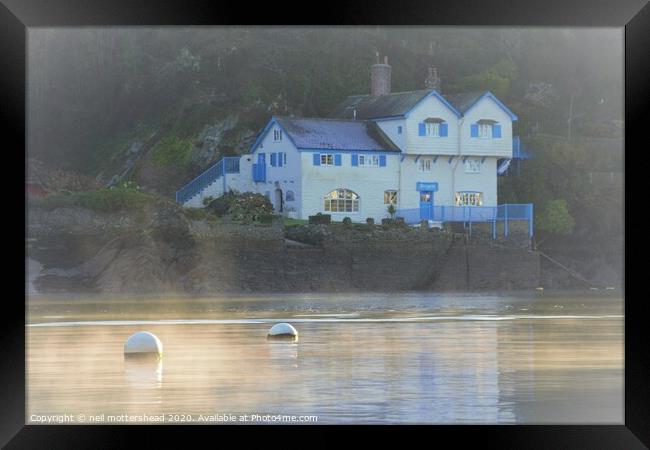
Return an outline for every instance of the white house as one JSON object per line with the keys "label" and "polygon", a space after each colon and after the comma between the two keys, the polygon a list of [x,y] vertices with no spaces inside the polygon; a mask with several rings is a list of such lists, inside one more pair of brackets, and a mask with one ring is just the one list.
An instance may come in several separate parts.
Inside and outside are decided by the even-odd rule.
{"label": "white house", "polygon": [[[371,94],[350,96],[342,102],[328,118],[272,117],[252,146],[249,154],[235,158],[225,158],[177,192],[177,201],[187,206],[201,207],[204,198],[219,196],[229,189],[262,193],[270,198],[276,212],[292,217],[305,219],[319,212],[332,215],[333,221],[348,217],[357,223],[371,217],[378,221],[388,216],[387,209],[391,202],[410,224],[423,220],[451,220],[461,207],[497,207],[497,171],[506,167],[513,154],[512,124],[518,117],[490,92],[476,92],[443,96],[435,88],[397,93],[390,93],[390,67],[385,59],[384,64],[374,64],[371,69]],[[430,81],[432,71],[426,85],[437,87],[440,81]],[[475,215],[485,208],[473,208]]]}

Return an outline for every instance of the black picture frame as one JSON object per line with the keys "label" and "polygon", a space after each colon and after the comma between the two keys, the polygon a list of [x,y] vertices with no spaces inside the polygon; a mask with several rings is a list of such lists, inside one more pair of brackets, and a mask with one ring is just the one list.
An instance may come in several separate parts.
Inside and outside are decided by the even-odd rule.
{"label": "black picture frame", "polygon": [[[13,195],[13,186],[22,185],[20,180],[10,184],[9,175],[20,176],[13,168],[25,163],[18,150],[25,147],[25,89],[26,31],[28,27],[118,25],[213,25],[278,23],[282,24],[417,25],[533,26],[604,26],[625,28],[625,148],[641,140],[648,117],[650,60],[650,5],[644,0],[580,0],[569,3],[565,0],[509,1],[472,2],[468,0],[456,0],[449,2],[413,1],[391,2],[382,1],[328,2],[324,8],[300,8],[281,3],[238,4],[191,0],[158,1],[148,0],[3,0],[0,7],[0,111],[5,131],[3,142],[5,161],[5,207],[8,214],[19,209],[20,195]],[[647,342],[647,296],[630,294],[635,277],[625,277],[625,424],[620,426],[564,425],[536,426],[519,425],[507,426],[363,427],[382,440],[398,430],[410,433],[416,428],[428,442],[453,442],[457,445],[473,438],[478,444],[504,448],[646,448],[650,443],[650,397],[648,389],[650,357]],[[180,437],[188,445],[203,437],[210,439],[227,433],[247,430],[229,426],[173,426],[169,427],[109,426],[25,426],[25,306],[18,299],[25,294],[16,277],[7,276],[17,287],[18,295],[6,295],[3,305],[4,315],[0,353],[3,375],[0,426],[0,443],[8,448],[118,448],[129,447],[140,434],[146,433],[149,448],[157,440],[169,443],[171,437]],[[332,439],[329,427],[297,427],[301,432],[307,429],[318,434],[318,443]],[[265,427],[255,428],[273,435],[290,427]],[[638,164],[626,158],[626,173]],[[303,17],[289,16],[290,10],[303,11]],[[18,239],[7,239],[7,243],[16,241],[16,253],[20,253]],[[629,231],[630,221],[626,220],[626,235],[633,236]],[[305,445],[304,441],[295,441],[292,445]],[[17,229],[21,221],[11,220]],[[637,148],[645,151],[647,144]]]}

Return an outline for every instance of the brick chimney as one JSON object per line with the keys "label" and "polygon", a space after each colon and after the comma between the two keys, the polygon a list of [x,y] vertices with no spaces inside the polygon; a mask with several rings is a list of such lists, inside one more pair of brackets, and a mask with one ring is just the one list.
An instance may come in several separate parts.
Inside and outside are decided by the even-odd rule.
{"label": "brick chimney", "polygon": [[428,75],[425,81],[425,89],[433,89],[440,93],[440,89],[441,81],[438,76],[436,67],[428,67]]}
{"label": "brick chimney", "polygon": [[375,64],[371,66],[371,95],[375,97],[383,95],[390,94],[391,90],[391,67],[388,63],[388,57],[385,55],[383,64],[379,63],[379,61]]}

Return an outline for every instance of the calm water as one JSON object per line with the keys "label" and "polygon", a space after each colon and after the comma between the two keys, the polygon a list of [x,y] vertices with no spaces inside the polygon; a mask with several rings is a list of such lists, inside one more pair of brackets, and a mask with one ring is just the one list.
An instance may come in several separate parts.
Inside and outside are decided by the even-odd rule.
{"label": "calm water", "polygon": [[[87,424],[94,415],[99,423],[109,423],[108,415],[161,416],[169,423],[189,420],[198,424],[200,414],[211,423],[221,423],[229,417],[248,414],[247,423],[268,423],[279,415],[313,415],[321,423],[623,423],[623,303],[621,298],[599,294],[562,296],[545,294],[501,295],[447,295],[414,293],[387,295],[261,295],[203,299],[30,299],[28,303],[27,354],[27,421],[34,424],[39,416],[69,414],[77,424],[82,413]],[[152,331],[165,345],[161,363],[124,362],[123,343],[130,334],[143,330]],[[266,341],[266,332],[276,321],[290,321],[300,332],[298,343]],[[275,416],[264,422],[250,422],[254,414]]]}

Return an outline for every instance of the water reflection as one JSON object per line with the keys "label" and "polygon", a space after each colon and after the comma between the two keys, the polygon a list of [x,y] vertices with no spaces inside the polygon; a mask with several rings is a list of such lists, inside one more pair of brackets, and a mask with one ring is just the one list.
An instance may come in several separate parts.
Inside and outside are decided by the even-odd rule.
{"label": "water reflection", "polygon": [[278,367],[291,367],[298,368],[298,343],[294,342],[269,340],[269,357],[272,363]]}
{"label": "water reflection", "polygon": [[[44,323],[48,316],[63,316],[60,320],[150,320],[149,327],[165,345],[164,359],[154,365],[122,360],[123,341],[143,325],[130,322],[88,326],[28,327],[28,410],[30,414],[80,413],[93,414],[163,414],[316,414],[320,423],[623,423],[623,325],[620,299],[601,301],[562,299],[499,298],[475,296],[443,298],[419,294],[396,298],[310,298],[303,300],[250,299],[244,302],[200,301],[174,309],[168,302],[148,302],[148,314],[141,314],[141,305],[105,303],[101,315],[84,302],[35,305],[29,321]],[[300,342],[267,341],[268,321],[301,314],[298,327]],[[183,320],[173,323],[156,321],[157,317]],[[456,320],[462,316],[479,316],[480,320]],[[505,316],[517,315],[516,320],[499,320]],[[184,319],[208,319],[214,322],[188,321]]]}
{"label": "water reflection", "polygon": [[147,360],[129,359],[124,359],[124,375],[126,383],[129,387],[136,389],[159,389],[162,385],[163,362],[159,359],[157,360],[151,359]]}

